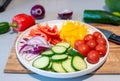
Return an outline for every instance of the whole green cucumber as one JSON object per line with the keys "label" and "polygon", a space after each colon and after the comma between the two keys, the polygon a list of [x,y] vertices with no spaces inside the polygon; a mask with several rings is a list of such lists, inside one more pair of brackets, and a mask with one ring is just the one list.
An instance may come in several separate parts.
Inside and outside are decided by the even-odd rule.
{"label": "whole green cucumber", "polygon": [[2,34],[8,32],[10,30],[10,26],[8,22],[0,22],[0,34]]}
{"label": "whole green cucumber", "polygon": [[84,10],[84,13],[83,20],[88,23],[102,23],[107,24],[120,25],[120,18],[116,16],[109,12],[101,10]]}

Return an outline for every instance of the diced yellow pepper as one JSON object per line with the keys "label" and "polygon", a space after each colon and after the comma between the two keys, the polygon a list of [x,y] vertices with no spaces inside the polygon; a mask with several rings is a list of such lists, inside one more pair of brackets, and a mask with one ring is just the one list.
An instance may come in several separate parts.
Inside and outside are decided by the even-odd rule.
{"label": "diced yellow pepper", "polygon": [[66,41],[70,42],[71,45],[74,46],[74,42],[79,39],[81,39],[82,40],[87,33],[88,35],[88,30],[86,26],[84,26],[86,25],[76,21],[71,21],[67,20],[69,21],[64,22],[62,26],[60,31],[60,35],[61,39],[65,40]]}

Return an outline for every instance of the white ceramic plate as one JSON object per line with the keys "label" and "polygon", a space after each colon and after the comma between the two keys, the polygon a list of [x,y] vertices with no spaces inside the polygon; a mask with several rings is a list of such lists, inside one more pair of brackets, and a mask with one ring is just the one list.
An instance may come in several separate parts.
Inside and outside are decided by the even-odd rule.
{"label": "white ceramic plate", "polygon": [[[16,53],[19,60],[25,67],[33,72],[38,74],[40,75],[56,78],[70,78],[77,77],[88,74],[94,71],[102,65],[106,59],[108,55],[109,49],[109,45],[108,41],[104,35],[97,29],[94,27],[90,25],[86,24],[86,25],[88,28],[91,34],[92,33],[96,31],[99,31],[103,36],[106,40],[107,42],[107,51],[105,56],[99,59],[101,60],[96,64],[90,64],[86,61],[88,66],[87,69],[80,71],[73,72],[67,73],[59,73],[48,71],[38,69],[32,66],[32,61],[34,60],[28,61],[27,57],[30,57],[28,56],[26,57],[25,55],[19,54],[19,50],[21,45],[20,41],[21,42],[22,39],[23,41],[23,37],[27,35],[32,28],[36,27],[36,25],[31,27],[22,33],[18,38],[16,42]],[[57,25],[57,26],[59,30],[62,24],[63,24],[64,20],[51,20],[53,21],[49,21],[41,23],[39,24],[45,25],[47,23],[51,26]]]}

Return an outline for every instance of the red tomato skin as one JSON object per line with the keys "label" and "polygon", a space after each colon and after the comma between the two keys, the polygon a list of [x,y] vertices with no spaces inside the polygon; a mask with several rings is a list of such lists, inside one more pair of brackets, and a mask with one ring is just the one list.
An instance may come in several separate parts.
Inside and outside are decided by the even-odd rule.
{"label": "red tomato skin", "polygon": [[86,59],[89,63],[94,64],[98,63],[100,59],[100,55],[99,55],[98,51],[94,50],[91,50],[88,54]]}
{"label": "red tomato skin", "polygon": [[91,34],[87,34],[84,38],[84,39],[86,42],[90,40],[94,40],[96,38]]}
{"label": "red tomato skin", "polygon": [[97,44],[98,43],[94,40],[90,40],[86,43],[91,49],[95,49],[95,48]]}
{"label": "red tomato skin", "polygon": [[89,51],[90,51],[90,47],[86,44],[82,44],[77,48],[79,49],[77,49],[79,53],[86,57]]}
{"label": "red tomato skin", "polygon": [[100,44],[98,44],[95,49],[96,50],[98,51],[101,57],[105,56],[107,49],[106,45]]}
{"label": "red tomato skin", "polygon": [[74,48],[77,49],[78,49],[78,48],[81,44],[85,44],[85,41],[83,40],[76,40],[74,44]]}
{"label": "red tomato skin", "polygon": [[102,34],[99,32],[97,31],[93,33],[93,35],[96,39],[101,38],[102,38]]}
{"label": "red tomato skin", "polygon": [[103,38],[98,38],[97,40],[98,44],[101,44],[106,45],[106,40]]}

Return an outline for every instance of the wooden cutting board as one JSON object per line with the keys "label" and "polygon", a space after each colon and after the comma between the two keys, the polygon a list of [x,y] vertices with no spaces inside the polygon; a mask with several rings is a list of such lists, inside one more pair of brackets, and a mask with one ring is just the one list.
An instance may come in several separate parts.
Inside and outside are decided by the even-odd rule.
{"label": "wooden cutting board", "polygon": [[[109,42],[110,44],[110,51],[106,61],[105,62],[102,66],[95,71],[90,74],[120,74],[120,45],[114,44],[116,43]],[[11,50],[10,55],[6,64],[6,66],[4,70],[5,73],[34,73],[30,71],[23,66],[18,60],[16,56],[15,47],[14,45],[16,44],[14,42],[14,44]],[[98,27],[108,30],[112,31],[118,35],[120,35],[120,27],[111,25],[101,24],[90,24],[96,27]],[[19,33],[16,38],[17,40],[17,38],[19,35]]]}

